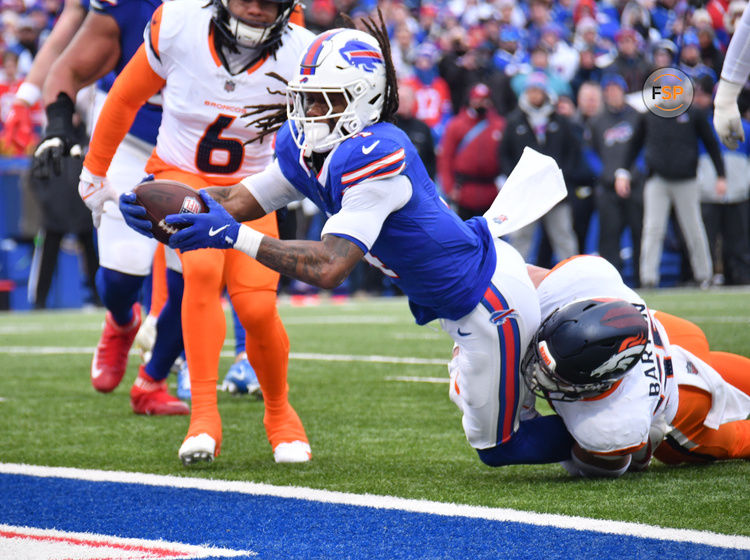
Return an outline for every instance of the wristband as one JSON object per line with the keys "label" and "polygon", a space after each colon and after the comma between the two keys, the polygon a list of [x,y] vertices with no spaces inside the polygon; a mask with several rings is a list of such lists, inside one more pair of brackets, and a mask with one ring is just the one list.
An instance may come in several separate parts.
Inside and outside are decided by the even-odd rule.
{"label": "wristband", "polygon": [[715,101],[715,106],[728,105],[734,105],[742,89],[742,84],[738,84],[730,81],[722,77],[720,80],[716,90]]}
{"label": "wristband", "polygon": [[245,225],[241,224],[239,230],[237,240],[234,245],[234,248],[254,258],[256,258],[259,247],[265,235]]}
{"label": "wristband", "polygon": [[41,96],[41,91],[39,87],[34,84],[24,81],[19,87],[16,93],[16,99],[23,101],[29,106],[33,106],[38,101]]}
{"label": "wristband", "polygon": [[69,96],[64,92],[60,92],[57,97],[56,101],[48,105],[45,110],[48,122],[46,130],[47,137],[57,136],[62,137],[71,137],[74,131],[73,122],[73,116],[75,109],[73,102]]}

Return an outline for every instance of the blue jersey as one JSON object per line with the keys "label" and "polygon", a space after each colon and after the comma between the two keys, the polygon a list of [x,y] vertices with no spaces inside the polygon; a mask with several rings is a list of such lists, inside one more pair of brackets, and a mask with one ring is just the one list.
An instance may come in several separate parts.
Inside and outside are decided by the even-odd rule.
{"label": "blue jersey", "polygon": [[[90,10],[114,18],[118,25],[120,32],[120,57],[116,64],[113,75],[108,75],[100,81],[99,87],[105,91],[109,91],[116,75],[119,74],[143,42],[143,32],[153,13],[161,4],[161,0],[90,0]],[[150,144],[155,145],[162,114],[161,106],[149,103],[145,103],[139,110],[128,133]]]}
{"label": "blue jersey", "polygon": [[[369,261],[382,263],[381,269],[390,276],[409,298],[410,306],[418,324],[424,324],[437,318],[456,320],[469,313],[481,299],[489,284],[496,265],[496,257],[493,241],[484,218],[474,218],[464,223],[440,198],[414,146],[403,131],[389,123],[378,123],[338,145],[328,156],[321,172],[316,176],[305,164],[286,124],[278,131],[276,151],[280,168],[288,181],[330,217],[341,210],[343,193],[350,188],[368,188],[368,181],[403,175],[411,182],[412,196],[404,206],[387,217],[378,237],[371,248]],[[361,241],[347,237],[366,251],[367,249]]]}

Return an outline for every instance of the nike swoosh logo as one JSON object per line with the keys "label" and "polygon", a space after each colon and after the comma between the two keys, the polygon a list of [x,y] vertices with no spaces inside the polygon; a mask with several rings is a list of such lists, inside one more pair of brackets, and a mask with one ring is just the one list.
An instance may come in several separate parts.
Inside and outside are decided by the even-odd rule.
{"label": "nike swoosh logo", "polygon": [[380,141],[378,140],[372,144],[368,147],[362,146],[362,153],[366,155],[367,155],[378,145]]}
{"label": "nike swoosh logo", "polygon": [[225,229],[229,227],[229,226],[230,225],[226,224],[225,225],[215,230],[214,230],[213,226],[209,229],[208,235],[212,237],[216,235]]}
{"label": "nike swoosh logo", "polygon": [[471,332],[462,332],[460,328],[457,330],[458,335],[463,337],[468,336],[472,334]]}

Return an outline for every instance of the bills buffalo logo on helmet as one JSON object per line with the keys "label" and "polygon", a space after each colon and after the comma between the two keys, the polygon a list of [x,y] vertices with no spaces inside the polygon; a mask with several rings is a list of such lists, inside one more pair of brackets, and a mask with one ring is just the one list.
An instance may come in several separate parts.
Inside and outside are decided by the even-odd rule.
{"label": "bills buffalo logo on helmet", "polygon": [[201,206],[199,202],[196,198],[187,195],[184,199],[179,213],[189,213],[196,214],[201,212]]}
{"label": "bills buffalo logo on helmet", "polygon": [[354,40],[349,40],[339,51],[342,57],[350,64],[369,72],[374,72],[377,64],[385,64],[381,54],[370,45],[362,41]]}
{"label": "bills buffalo logo on helmet", "polygon": [[500,310],[493,312],[490,316],[490,322],[494,324],[499,325],[503,324],[508,318],[517,317],[517,313],[515,309],[508,309],[504,310]]}

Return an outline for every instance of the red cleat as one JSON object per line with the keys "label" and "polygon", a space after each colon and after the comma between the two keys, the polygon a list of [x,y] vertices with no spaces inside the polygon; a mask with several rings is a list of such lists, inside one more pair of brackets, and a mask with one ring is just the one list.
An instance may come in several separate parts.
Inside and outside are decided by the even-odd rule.
{"label": "red cleat", "polygon": [[131,407],[136,414],[155,415],[187,415],[191,412],[189,406],[185,403],[167,392],[167,384],[165,380],[157,382],[152,379],[145,371],[144,366],[141,366],[135,382],[130,391],[131,403]]}
{"label": "red cleat", "polygon": [[124,326],[117,325],[114,321],[110,312],[106,315],[104,328],[93,357],[91,368],[91,379],[93,387],[100,392],[110,392],[118,386],[124,376],[127,365],[129,351],[141,324],[141,311],[140,304],[135,303],[133,307],[133,318],[129,324]]}

